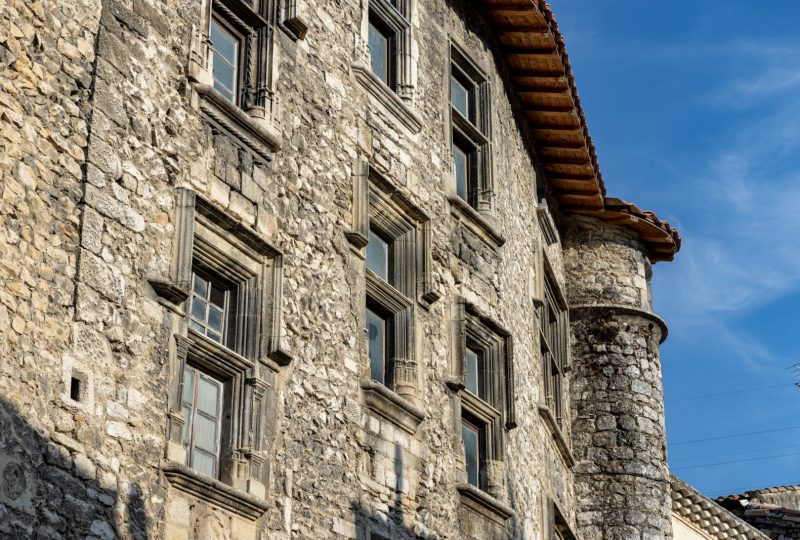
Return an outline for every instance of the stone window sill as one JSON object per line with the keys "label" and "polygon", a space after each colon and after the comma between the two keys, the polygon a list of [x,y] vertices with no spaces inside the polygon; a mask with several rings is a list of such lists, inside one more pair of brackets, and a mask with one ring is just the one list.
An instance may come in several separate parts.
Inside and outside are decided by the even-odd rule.
{"label": "stone window sill", "polygon": [[549,407],[543,404],[538,404],[538,409],[552,435],[558,449],[568,468],[572,468],[575,464],[575,460],[567,442],[562,433],[561,429],[558,424]]}
{"label": "stone window sill", "polygon": [[161,467],[162,471],[172,487],[187,494],[191,495],[203,501],[213,504],[247,519],[254,521],[261,517],[268,510],[268,503],[252,495],[244,493],[220,481],[197,472],[187,466],[176,463],[169,463]]}
{"label": "stone window sill", "polygon": [[364,380],[361,385],[366,404],[371,411],[388,420],[411,435],[415,433],[419,425],[425,417],[425,413],[409,401],[383,385],[374,380]]}
{"label": "stone window sill", "polygon": [[416,134],[420,132],[422,128],[422,121],[414,110],[401,98],[372,72],[371,68],[361,60],[356,60],[351,65],[357,81],[383,106],[395,116],[412,134]]}
{"label": "stone window sill", "polygon": [[505,526],[505,521],[514,516],[515,512],[512,508],[478,488],[470,484],[460,482],[456,484],[456,488],[459,493],[461,504],[496,523],[501,526]]}
{"label": "stone window sill", "polygon": [[488,245],[494,249],[501,247],[506,241],[498,229],[483,215],[470,206],[468,203],[456,195],[448,196],[451,209],[451,214],[461,222]]}
{"label": "stone window sill", "polygon": [[229,101],[210,85],[198,83],[193,83],[193,87],[199,99],[198,108],[213,122],[235,137],[244,145],[266,161],[271,161],[273,153],[281,147],[280,133],[266,121],[253,118],[244,111]]}

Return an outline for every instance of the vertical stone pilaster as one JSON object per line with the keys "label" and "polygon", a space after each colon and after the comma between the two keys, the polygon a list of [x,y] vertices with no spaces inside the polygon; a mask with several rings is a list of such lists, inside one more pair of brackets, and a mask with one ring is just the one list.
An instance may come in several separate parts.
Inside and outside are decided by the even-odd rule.
{"label": "vertical stone pilaster", "polygon": [[650,540],[671,538],[670,517],[671,506],[669,476],[666,460],[666,440],[659,344],[666,336],[666,324],[651,312],[646,253],[638,240],[622,228],[588,218],[575,218],[567,225],[565,237],[565,257],[572,338],[571,350],[573,369],[571,389],[572,427],[574,449],[579,536],[587,540],[612,539]]}

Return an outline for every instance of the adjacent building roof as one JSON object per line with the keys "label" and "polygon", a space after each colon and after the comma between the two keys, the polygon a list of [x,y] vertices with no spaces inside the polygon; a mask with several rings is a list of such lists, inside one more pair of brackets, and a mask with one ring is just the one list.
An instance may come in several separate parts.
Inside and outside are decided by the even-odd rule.
{"label": "adjacent building roof", "polygon": [[723,496],[716,499],[719,502],[738,501],[742,500],[761,499],[766,499],[775,494],[796,493],[800,492],[800,485],[788,485],[784,486],[780,486],[770,487],[747,491],[742,493]]}
{"label": "adjacent building roof", "polygon": [[671,476],[672,512],[704,531],[713,538],[729,540],[729,539],[746,540],[768,540],[769,537],[736,516],[676,477]]}
{"label": "adjacent building roof", "polygon": [[485,14],[494,26],[510,71],[514,91],[523,105],[542,167],[563,211],[590,215],[635,229],[647,248],[651,261],[671,260],[679,249],[681,240],[677,230],[651,212],[642,211],[633,204],[607,197],[594,145],[590,136],[576,87],[564,41],[549,5],[543,0],[480,0]]}

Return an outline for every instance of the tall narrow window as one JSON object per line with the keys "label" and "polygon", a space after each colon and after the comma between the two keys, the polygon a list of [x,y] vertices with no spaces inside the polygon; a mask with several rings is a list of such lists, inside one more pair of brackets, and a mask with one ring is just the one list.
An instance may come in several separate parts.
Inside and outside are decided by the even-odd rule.
{"label": "tall narrow window", "polygon": [[231,308],[230,291],[218,281],[213,280],[205,274],[194,273],[190,315],[190,327],[220,344],[226,344],[225,336],[228,323],[228,315]]}
{"label": "tall narrow window", "polygon": [[555,284],[546,272],[544,282],[544,304],[541,308],[540,323],[540,338],[544,385],[546,402],[559,427],[562,427],[563,417],[563,378],[567,360],[567,330],[566,311],[556,294]]}
{"label": "tall narrow window", "polygon": [[388,318],[380,314],[375,310],[368,308],[366,310],[366,328],[368,343],[371,378],[383,384],[387,384],[387,371],[390,371],[392,366],[389,363],[389,359]]}
{"label": "tall narrow window", "polygon": [[187,366],[184,370],[182,394],[182,412],[184,417],[183,444],[187,451],[187,464],[199,472],[217,478],[219,470],[218,464],[220,451],[221,409],[223,386],[221,382],[191,367]]}
{"label": "tall narrow window", "polygon": [[468,421],[462,419],[462,439],[465,451],[465,459],[467,478],[467,482],[473,486],[480,487],[480,428]]}
{"label": "tall narrow window", "polygon": [[410,67],[408,63],[410,35],[410,26],[407,19],[407,2],[397,2],[393,0],[369,0],[367,12],[367,33],[366,37],[370,58],[370,68],[373,74],[393,91],[397,92],[400,86],[408,84]]}
{"label": "tall narrow window", "polygon": [[491,207],[492,187],[490,153],[490,139],[489,90],[487,78],[463,52],[453,45],[451,49],[450,94],[452,138],[451,138],[457,196],[474,209],[486,210]]}
{"label": "tall narrow window", "polygon": [[235,104],[239,104],[238,94],[240,83],[240,75],[241,53],[243,38],[232,26],[224,23],[219,19],[215,17],[211,19],[209,36],[212,59],[212,71],[214,87],[227,99]]}
{"label": "tall narrow window", "polygon": [[467,483],[496,497],[499,493],[490,491],[502,482],[494,475],[502,473],[504,446],[503,438],[504,428],[510,429],[515,426],[511,389],[513,388],[513,373],[511,357],[513,347],[510,334],[497,324],[479,312],[476,307],[460,298],[454,309],[455,316],[453,357],[451,361],[456,371],[457,379],[448,385],[459,394],[457,416],[461,422],[461,439],[464,455],[464,471]]}
{"label": "tall narrow window", "polygon": [[394,61],[393,57],[394,41],[395,37],[390,29],[376,17],[372,16],[369,21],[368,38],[368,42],[370,50],[371,66],[373,73],[386,84],[392,88],[394,85]]}

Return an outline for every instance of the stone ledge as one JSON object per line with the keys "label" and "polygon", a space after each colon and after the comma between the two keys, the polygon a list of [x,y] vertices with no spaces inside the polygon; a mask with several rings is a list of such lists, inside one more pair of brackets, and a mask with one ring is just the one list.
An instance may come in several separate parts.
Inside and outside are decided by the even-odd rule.
{"label": "stone ledge", "polygon": [[514,509],[480,489],[470,484],[458,482],[456,488],[459,494],[461,504],[484,516],[502,526],[505,526],[505,521],[509,519],[515,515]]}
{"label": "stone ledge", "polygon": [[599,304],[595,305],[587,304],[569,305],[570,321],[580,318],[581,314],[592,311],[598,311],[600,316],[607,315],[627,315],[640,317],[655,323],[661,329],[661,335],[660,344],[664,342],[668,336],[668,328],[666,322],[660,317],[651,312],[638,308],[630,306],[607,304]]}
{"label": "stone ledge", "polygon": [[408,433],[414,435],[419,425],[425,419],[425,412],[409,401],[376,381],[370,380],[361,381],[361,387],[367,407],[372,411],[391,422]]}
{"label": "stone ledge", "polygon": [[451,214],[457,218],[472,232],[493,249],[497,249],[503,245],[506,241],[500,232],[489,220],[473,208],[465,201],[456,195],[451,195],[447,197],[451,208]]}
{"label": "stone ledge", "polygon": [[261,158],[268,162],[272,160],[272,154],[280,148],[281,142],[279,132],[263,124],[229,101],[210,85],[193,82],[192,86],[199,98],[199,110],[232,135]]}
{"label": "stone ledge", "polygon": [[568,468],[573,468],[575,464],[575,459],[566,440],[563,435],[561,429],[558,424],[549,407],[541,403],[537,405],[540,414],[547,425]]}
{"label": "stone ledge", "polygon": [[422,128],[422,121],[414,110],[372,72],[369,66],[359,60],[352,62],[351,67],[356,77],[356,80],[378,101],[389,111],[410,131],[414,134],[418,134]]}
{"label": "stone ledge", "polygon": [[256,497],[239,491],[213,478],[203,475],[184,465],[171,462],[161,466],[162,471],[172,487],[206,502],[213,504],[247,519],[254,521],[261,517],[268,509],[268,504]]}

